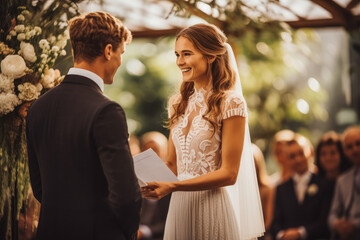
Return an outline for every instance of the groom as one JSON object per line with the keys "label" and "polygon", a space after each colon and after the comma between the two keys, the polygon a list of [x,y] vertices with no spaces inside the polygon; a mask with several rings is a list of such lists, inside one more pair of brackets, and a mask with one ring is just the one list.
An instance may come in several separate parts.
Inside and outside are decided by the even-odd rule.
{"label": "groom", "polygon": [[68,74],[60,85],[46,93],[33,104],[28,113],[27,122],[27,133],[29,164],[31,183],[35,197],[41,202],[41,209],[37,235],[37,239],[99,239],[103,240],[118,239],[135,239],[139,223],[139,217],[141,202],[141,197],[128,144],[128,132],[125,114],[121,107],[104,96],[103,91],[104,84],[111,84],[116,71],[121,64],[121,56],[125,50],[125,45],[131,41],[131,33],[120,21],[108,13],[100,12],[94,12],[71,19],[69,23],[70,36],[74,57],[74,67],[69,70]]}

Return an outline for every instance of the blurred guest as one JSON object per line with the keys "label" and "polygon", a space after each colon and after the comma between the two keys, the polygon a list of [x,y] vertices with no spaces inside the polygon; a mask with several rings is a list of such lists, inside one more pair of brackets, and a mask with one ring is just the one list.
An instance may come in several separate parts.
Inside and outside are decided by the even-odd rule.
{"label": "blurred guest", "polygon": [[140,143],[139,139],[135,136],[136,135],[130,134],[129,139],[129,145],[130,151],[132,156],[134,156],[140,153],[141,152],[140,147]]}
{"label": "blurred guest", "polygon": [[[252,149],[254,158],[257,177],[257,178],[261,200],[263,211],[265,224],[266,228],[268,228],[270,224],[272,212],[272,207],[271,200],[270,200],[273,196],[273,191],[269,184],[269,177],[267,173],[264,157],[262,152],[258,146],[254,144],[252,144]],[[266,238],[266,233],[265,236]]]}
{"label": "blurred guest", "polygon": [[316,163],[318,170],[318,174],[324,177],[329,180],[335,180],[342,173],[350,167],[350,164],[344,154],[340,137],[336,132],[331,131],[324,134],[320,139],[317,146],[316,151]]}
{"label": "blurred guest", "polygon": [[[143,199],[143,201],[140,219],[140,225],[138,233],[138,238],[144,240],[159,240],[163,239],[164,232],[167,213],[168,211],[171,194],[170,194],[158,200],[148,199]],[[166,161],[167,155],[167,150],[168,142],[166,137],[162,133],[153,131],[145,134],[140,138],[141,146],[141,151],[144,151],[150,148],[164,161]]]}
{"label": "blurred guest", "polygon": [[276,133],[273,140],[272,149],[273,154],[276,160],[279,165],[279,171],[278,171],[270,176],[271,185],[275,186],[275,187],[279,184],[289,179],[292,175],[292,171],[289,165],[285,155],[285,151],[284,148],[286,148],[288,142],[293,140],[295,136],[295,133],[290,130],[286,129],[280,131]]}
{"label": "blurred guest", "polygon": [[141,151],[144,151],[150,148],[164,161],[166,161],[167,154],[168,148],[168,141],[166,137],[166,136],[159,132],[154,131],[146,133],[142,136],[140,140],[141,144]]}
{"label": "blurred guest", "polygon": [[337,181],[333,200],[329,217],[329,224],[333,234],[333,239],[342,239],[346,240],[355,239],[360,239],[360,165],[360,128],[353,126],[346,129],[343,135],[343,139],[342,140],[345,154],[354,165],[353,167],[339,177]]}
{"label": "blurred guest", "polygon": [[308,142],[303,140],[303,136],[296,135],[295,140],[288,143],[285,149],[285,156],[294,174],[291,178],[277,187],[276,191],[274,215],[271,230],[272,234],[275,239],[327,239],[329,236],[326,221],[330,203],[327,186],[322,178],[310,172],[309,165],[312,156],[307,151],[309,147]]}

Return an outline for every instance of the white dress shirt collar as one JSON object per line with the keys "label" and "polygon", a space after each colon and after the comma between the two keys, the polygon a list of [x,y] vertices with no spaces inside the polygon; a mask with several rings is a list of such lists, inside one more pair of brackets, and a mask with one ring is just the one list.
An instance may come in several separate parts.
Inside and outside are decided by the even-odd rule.
{"label": "white dress shirt collar", "polygon": [[296,173],[294,174],[293,179],[295,182],[296,183],[302,182],[303,183],[307,184],[310,180],[312,175],[310,171],[307,171],[307,172],[301,175],[300,175]]}
{"label": "white dress shirt collar", "polygon": [[78,68],[72,67],[74,68],[70,68],[68,75],[78,75],[83,76],[90,79],[96,83],[98,85],[102,92],[104,91],[104,82],[102,78],[96,74],[90,71],[84,69]]}

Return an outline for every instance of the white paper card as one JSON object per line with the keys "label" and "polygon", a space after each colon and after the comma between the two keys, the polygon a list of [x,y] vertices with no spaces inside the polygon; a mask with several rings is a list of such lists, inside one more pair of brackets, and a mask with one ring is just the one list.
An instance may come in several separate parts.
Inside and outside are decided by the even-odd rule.
{"label": "white paper card", "polygon": [[140,187],[146,186],[146,182],[160,181],[173,182],[178,180],[176,176],[166,165],[151,148],[139,154],[138,154],[133,157],[134,163],[135,172],[137,176],[139,183]]}

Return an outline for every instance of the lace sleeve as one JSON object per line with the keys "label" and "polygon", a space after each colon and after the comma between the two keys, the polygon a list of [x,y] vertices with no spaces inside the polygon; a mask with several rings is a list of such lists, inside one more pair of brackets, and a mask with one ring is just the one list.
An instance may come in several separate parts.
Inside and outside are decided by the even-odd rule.
{"label": "lace sleeve", "polygon": [[238,116],[247,117],[248,115],[246,102],[242,95],[239,94],[235,92],[228,92],[226,96],[224,101],[222,105],[222,119],[226,119],[234,116]]}
{"label": "lace sleeve", "polygon": [[176,94],[172,96],[171,96],[168,102],[167,111],[168,109],[168,117],[170,120],[170,118],[175,112],[175,107],[178,103],[179,104],[181,96],[180,94]]}

